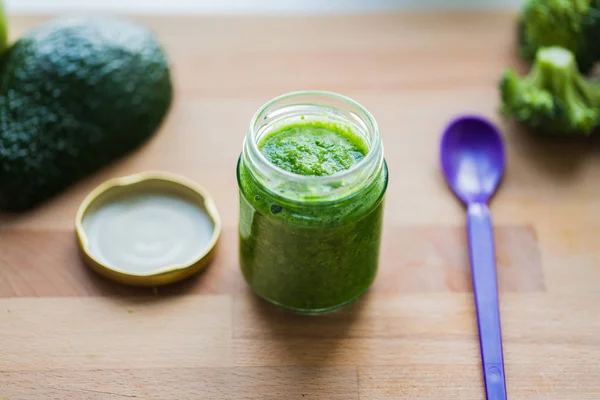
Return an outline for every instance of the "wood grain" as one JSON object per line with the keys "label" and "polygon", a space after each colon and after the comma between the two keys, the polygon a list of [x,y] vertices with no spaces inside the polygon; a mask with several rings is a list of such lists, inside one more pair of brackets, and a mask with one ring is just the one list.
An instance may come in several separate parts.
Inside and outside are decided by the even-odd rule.
{"label": "wood grain", "polygon": [[[151,288],[129,288],[97,276],[83,264],[79,258],[76,240],[73,231],[51,230],[10,229],[0,233],[0,259],[2,263],[0,286],[0,297],[53,296],[139,295],[144,296],[156,291]],[[380,256],[382,260],[392,260],[400,268],[393,268],[383,264],[373,289],[381,293],[440,292],[463,292],[471,290],[470,270],[464,228],[441,226],[413,227],[408,226],[391,226],[386,229]],[[534,233],[531,229],[517,226],[498,226],[496,232],[499,284],[501,292],[530,292],[543,291],[545,287],[538,244]],[[237,255],[237,231],[232,227],[223,234],[216,259],[204,272],[186,281],[167,287],[155,289],[162,294],[180,293],[199,294],[245,294],[248,290],[239,271]]]}
{"label": "wood grain", "polygon": [[[128,17],[150,26],[164,45],[172,62],[177,99],[162,129],[146,146],[86,179],[28,214],[0,216],[0,399],[231,399],[350,400],[425,399],[472,400],[484,398],[476,325],[464,231],[464,210],[445,187],[438,166],[439,136],[445,124],[457,114],[469,112],[485,115],[500,125],[506,140],[508,163],[505,180],[491,207],[495,233],[509,396],[518,400],[600,399],[600,252],[597,245],[600,222],[600,146],[597,139],[569,142],[535,137],[498,117],[497,81],[505,66],[526,67],[514,57],[514,14],[449,13],[308,17]],[[257,108],[274,96],[300,89],[336,90],[359,101],[375,115],[382,132],[390,175],[380,267],[376,282],[366,296],[339,312],[317,317],[294,316],[257,299],[242,281],[237,260],[237,221],[238,203],[235,167],[249,120]],[[135,289],[115,284],[89,271],[78,258],[73,225],[77,207],[89,191],[105,179],[151,169],[180,173],[206,187],[215,198],[223,223],[223,235],[214,262],[201,274],[183,282],[159,289]],[[52,16],[10,16],[12,39]]]}
{"label": "wood grain", "polygon": [[201,296],[179,296],[160,299],[129,299],[106,297],[99,299],[40,298],[6,299],[2,300],[0,341],[2,345],[2,357],[0,361],[0,371],[12,371],[35,370],[41,367],[59,369],[112,368],[116,365],[122,368],[184,367],[203,365],[207,367],[231,366],[231,299],[227,297]]}
{"label": "wood grain", "polygon": [[[400,399],[429,400],[443,397],[444,400],[477,400],[485,398],[483,383],[477,384],[476,380],[480,374],[479,366],[463,366],[459,368],[448,366],[419,366],[415,367],[359,367],[361,383],[360,400],[391,400]],[[560,400],[574,397],[573,393],[577,393],[577,399],[588,400],[597,399],[600,391],[590,376],[596,376],[598,370],[595,366],[583,372],[576,364],[548,365],[540,366],[537,362],[527,365],[508,365],[506,374],[510,378],[507,385],[509,396],[517,399],[540,400]],[[471,379],[472,384],[464,388],[460,383],[467,379]],[[580,385],[591,388],[585,392],[581,391]]]}
{"label": "wood grain", "polygon": [[[5,397],[11,399],[21,397],[25,390],[33,398],[72,400],[108,400],[130,398],[157,400],[168,398],[184,400],[211,399],[238,399],[242,400],[255,399],[279,400],[283,398],[293,400],[320,399],[323,393],[327,393],[327,399],[336,400],[359,400],[358,372],[356,367],[315,368],[299,367],[266,367],[254,368],[234,367],[232,368],[180,368],[150,369],[125,369],[103,370],[93,372],[76,370],[34,371],[30,373],[12,373],[0,375],[0,387],[5,386]],[[91,375],[94,382],[88,381]]]}

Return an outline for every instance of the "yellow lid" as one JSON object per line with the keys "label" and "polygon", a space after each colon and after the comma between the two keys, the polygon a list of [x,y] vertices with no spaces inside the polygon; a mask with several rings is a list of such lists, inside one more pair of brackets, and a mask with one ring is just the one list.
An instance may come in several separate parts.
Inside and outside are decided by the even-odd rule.
{"label": "yellow lid", "polygon": [[109,278],[125,284],[140,286],[159,286],[180,280],[199,272],[213,259],[215,247],[221,233],[221,223],[215,204],[206,191],[195,184],[181,177],[161,172],[148,172],[109,180],[96,188],[84,199],[76,215],[76,230],[83,259],[90,268]]}

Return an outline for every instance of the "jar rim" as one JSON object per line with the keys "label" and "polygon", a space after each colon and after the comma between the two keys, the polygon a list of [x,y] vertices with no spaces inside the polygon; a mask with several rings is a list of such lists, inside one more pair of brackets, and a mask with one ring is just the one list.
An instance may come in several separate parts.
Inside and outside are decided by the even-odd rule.
{"label": "jar rim", "polygon": [[[253,137],[254,127],[260,117],[269,107],[278,102],[303,96],[318,96],[335,99],[346,103],[356,108],[365,115],[368,122],[373,133],[373,140],[369,145],[369,150],[366,156],[357,163],[345,170],[337,172],[331,175],[318,176],[304,175],[296,174],[281,168],[272,163],[259,149],[257,140],[250,140],[250,146],[252,150],[260,159],[262,163],[262,167],[267,169],[271,172],[298,182],[307,182],[316,181],[320,183],[325,183],[337,181],[353,174],[364,166],[373,163],[379,152],[375,150],[381,146],[381,138],[378,126],[374,117],[366,108],[356,101],[348,97],[338,93],[322,90],[300,90],[286,93],[273,98],[265,103],[255,112],[250,121],[248,129],[248,135],[245,140]],[[381,157],[383,160],[383,153]]]}

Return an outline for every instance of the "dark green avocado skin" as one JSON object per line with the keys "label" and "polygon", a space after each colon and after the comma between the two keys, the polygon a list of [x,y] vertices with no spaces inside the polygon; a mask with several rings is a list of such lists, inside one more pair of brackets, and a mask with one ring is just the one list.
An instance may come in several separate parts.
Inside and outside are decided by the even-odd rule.
{"label": "dark green avocado skin", "polygon": [[168,112],[172,99],[172,84],[167,56],[149,30],[132,22],[103,17],[99,18],[63,18],[44,23],[23,36],[4,54],[0,79],[0,209],[7,211],[20,211],[33,208],[78,181],[135,149],[155,133]]}

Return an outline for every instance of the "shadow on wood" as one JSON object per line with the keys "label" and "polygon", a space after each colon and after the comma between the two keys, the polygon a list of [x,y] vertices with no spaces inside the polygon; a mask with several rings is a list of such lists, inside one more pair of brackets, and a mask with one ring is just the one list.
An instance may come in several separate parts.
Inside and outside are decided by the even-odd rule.
{"label": "shadow on wood", "polygon": [[[234,327],[239,317],[251,315],[251,319],[260,321],[251,328],[239,326],[234,331],[234,336],[241,339],[255,338],[268,339],[272,346],[277,347],[272,351],[285,353],[285,359],[294,360],[294,364],[327,365],[335,353],[340,351],[339,347],[344,340],[350,337],[349,333],[354,325],[360,321],[370,294],[367,293],[353,303],[339,310],[327,313],[315,315],[304,315],[295,313],[273,305],[253,294],[245,298],[237,297],[234,313]],[[319,346],[322,351],[314,352],[315,341],[327,339],[327,346]]]}
{"label": "shadow on wood", "polygon": [[198,285],[205,270],[181,281],[168,285],[157,287],[142,287],[130,286],[113,281],[95,272],[82,263],[81,268],[85,270],[85,274],[88,278],[89,285],[95,289],[91,292],[99,293],[103,296],[114,296],[126,298],[130,301],[132,300],[144,302],[147,301],[154,301],[174,296],[182,296],[191,293]]}
{"label": "shadow on wood", "polygon": [[[515,151],[519,153],[528,161],[534,164],[537,169],[557,180],[570,180],[579,170],[589,157],[600,151],[600,136],[581,137],[553,136],[533,132],[511,121],[505,121],[503,129],[512,142]],[[512,155],[508,153],[508,158]]]}

